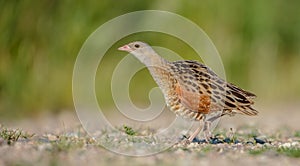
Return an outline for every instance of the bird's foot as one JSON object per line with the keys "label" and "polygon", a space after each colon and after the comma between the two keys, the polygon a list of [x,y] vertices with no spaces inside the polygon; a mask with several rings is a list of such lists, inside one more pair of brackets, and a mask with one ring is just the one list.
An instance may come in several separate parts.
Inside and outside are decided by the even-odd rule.
{"label": "bird's foot", "polygon": [[175,145],[187,145],[191,143],[188,138],[190,138],[185,135],[183,135],[179,140],[176,144],[175,142]]}
{"label": "bird's foot", "polygon": [[212,138],[213,138],[212,133],[209,131],[204,131],[204,137],[207,143],[211,142]]}
{"label": "bird's foot", "polygon": [[185,145],[189,145],[191,143],[189,139],[184,139],[186,140],[182,140],[181,143],[181,144]]}

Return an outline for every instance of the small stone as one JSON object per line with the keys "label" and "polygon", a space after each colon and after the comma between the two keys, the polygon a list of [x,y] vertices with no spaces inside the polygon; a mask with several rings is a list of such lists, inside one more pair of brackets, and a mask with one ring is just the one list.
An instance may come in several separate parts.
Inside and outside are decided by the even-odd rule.
{"label": "small stone", "polygon": [[223,148],[219,148],[218,151],[218,153],[223,153],[224,149]]}
{"label": "small stone", "polygon": [[49,141],[56,141],[58,138],[56,135],[48,134],[47,137]]}
{"label": "small stone", "polygon": [[218,139],[219,138],[211,138],[213,139],[209,142],[212,144],[218,144],[223,143],[223,141]]}
{"label": "small stone", "polygon": [[183,136],[178,139],[183,140],[184,140],[189,138],[185,135],[181,135]]}
{"label": "small stone", "polygon": [[235,144],[237,144],[241,142],[239,140],[235,140],[234,143]]}
{"label": "small stone", "polygon": [[291,144],[292,146],[296,146],[299,145],[299,142],[292,142]]}
{"label": "small stone", "polygon": [[204,139],[200,139],[199,141],[198,139],[198,144],[202,143],[206,143],[208,142]]}
{"label": "small stone", "polygon": [[261,139],[256,138],[258,137],[254,137],[255,142],[259,144],[265,144],[267,142]]}
{"label": "small stone", "polygon": [[278,147],[286,148],[290,148],[291,147],[291,143],[285,143],[281,145]]}
{"label": "small stone", "polygon": [[201,140],[196,137],[192,140],[192,143],[199,143]]}
{"label": "small stone", "polygon": [[246,144],[253,144],[251,145],[255,144],[251,141],[247,141]]}
{"label": "small stone", "polygon": [[227,139],[226,137],[223,141],[226,143],[230,143],[231,141],[231,139],[227,137]]}

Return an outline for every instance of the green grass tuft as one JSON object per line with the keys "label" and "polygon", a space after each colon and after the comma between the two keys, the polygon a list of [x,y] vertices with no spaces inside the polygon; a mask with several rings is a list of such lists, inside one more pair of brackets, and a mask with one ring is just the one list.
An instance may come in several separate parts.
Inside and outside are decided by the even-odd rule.
{"label": "green grass tuft", "polygon": [[296,147],[284,148],[286,147],[281,147],[277,149],[277,152],[288,156],[291,157],[299,158],[300,156],[300,148]]}
{"label": "green grass tuft", "polygon": [[6,140],[8,145],[12,145],[12,144],[20,139],[28,139],[34,136],[34,134],[30,134],[19,129],[10,129],[6,128],[1,125],[0,126],[0,138],[4,139],[5,140]]}
{"label": "green grass tuft", "polygon": [[296,137],[300,137],[300,129],[299,131],[295,131],[294,136]]}
{"label": "green grass tuft", "polygon": [[260,149],[255,149],[249,150],[249,154],[254,155],[260,155],[267,151],[267,149],[265,148],[258,148]]}
{"label": "green grass tuft", "polygon": [[133,136],[137,135],[137,132],[132,129],[132,128],[125,125],[123,126],[124,132],[128,135]]}

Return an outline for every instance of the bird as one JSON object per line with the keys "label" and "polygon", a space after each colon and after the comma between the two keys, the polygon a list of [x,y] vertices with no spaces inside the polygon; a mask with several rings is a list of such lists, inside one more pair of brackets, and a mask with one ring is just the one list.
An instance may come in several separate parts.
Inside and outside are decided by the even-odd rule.
{"label": "bird", "polygon": [[[225,115],[233,116],[237,114],[241,114],[251,116],[257,115],[258,111],[252,107],[254,103],[254,99],[256,95],[222,79],[211,69],[206,65],[194,60],[169,61],[160,56],[149,44],[141,41],[135,41],[118,48],[118,50],[127,52],[134,55],[137,59],[147,67],[154,80],[162,91],[167,107],[178,116],[194,121],[199,121],[199,127],[188,137],[187,142],[192,142],[193,140],[200,132],[202,129],[206,141],[210,141],[212,137],[211,129],[211,123]],[[201,125],[201,121],[203,121],[203,126]]]}

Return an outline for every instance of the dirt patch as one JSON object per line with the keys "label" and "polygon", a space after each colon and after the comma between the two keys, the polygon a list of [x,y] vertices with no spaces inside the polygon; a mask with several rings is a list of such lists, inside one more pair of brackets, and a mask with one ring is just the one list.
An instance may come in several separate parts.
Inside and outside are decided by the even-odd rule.
{"label": "dirt patch", "polygon": [[[1,126],[0,139],[0,165],[81,165],[85,164],[92,165],[143,165],[147,164],[164,165],[252,165],[297,165],[300,161],[300,129],[297,123],[300,116],[300,112],[296,106],[288,110],[288,114],[280,109],[269,108],[266,112],[261,112],[259,116],[254,118],[244,117],[227,117],[222,119],[218,127],[214,132],[214,138],[208,143],[199,138],[188,144],[184,142],[184,135],[166,135],[162,138],[154,137],[153,133],[157,132],[157,128],[146,128],[129,125],[127,124],[119,125],[118,130],[105,130],[99,131],[97,139],[94,139],[87,135],[77,119],[76,114],[68,112],[58,115],[45,115],[40,118],[32,119],[28,119],[16,122],[4,122],[4,126]],[[120,149],[124,152],[129,152],[139,154],[146,150],[162,150],[162,152],[144,157],[131,157],[122,155],[106,149]],[[169,147],[165,149],[154,149],[168,143],[170,143]],[[175,139],[178,143],[170,145]],[[187,136],[191,132],[186,132]]]}

